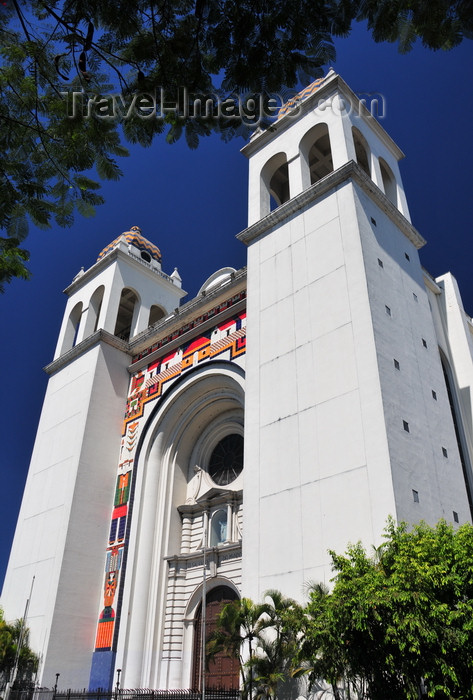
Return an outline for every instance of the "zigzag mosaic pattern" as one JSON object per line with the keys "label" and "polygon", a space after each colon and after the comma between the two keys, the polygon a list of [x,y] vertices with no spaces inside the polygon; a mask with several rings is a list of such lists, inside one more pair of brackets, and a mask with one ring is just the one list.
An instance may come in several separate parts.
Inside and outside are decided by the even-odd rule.
{"label": "zigzag mosaic pattern", "polygon": [[320,85],[326,78],[321,78],[316,80],[309,85],[301,91],[294,97],[289,100],[279,109],[277,119],[281,118],[299,104],[310,95],[314,93],[318,89]]}
{"label": "zigzag mosaic pattern", "polygon": [[[241,325],[247,321],[245,313],[231,320],[230,327],[234,325],[234,330],[230,330],[227,322],[210,333],[180,348],[173,353],[148,366],[146,373],[140,373],[133,378],[132,385],[132,392],[127,403],[127,410],[125,415],[123,431],[125,434],[127,423],[142,416],[145,403],[161,396],[166,385],[169,381],[177,378],[186,370],[208,359],[214,359],[219,355],[225,352],[230,351],[230,360],[234,359],[246,351],[246,327]],[[220,336],[228,331],[228,335]]]}
{"label": "zigzag mosaic pattern", "polygon": [[171,334],[162,338],[156,343],[147,348],[139,354],[133,357],[132,364],[162,348],[174,340],[208,320],[246,298],[246,289],[209,310],[203,314],[182,326]]}
{"label": "zigzag mosaic pattern", "polygon": [[[120,458],[106,556],[103,589],[103,606],[98,619],[95,652],[112,650],[117,637],[120,614],[120,606],[116,604],[117,592],[122,585],[124,569],[125,550],[130,525],[132,498],[133,470],[139,436],[145,423],[142,419],[146,404],[159,398],[170,384],[192,367],[226,354],[226,359],[232,361],[246,352],[246,313],[242,311],[210,331],[167,354],[164,347],[162,357],[151,362],[144,371],[139,371],[132,377],[122,435]],[[207,313],[212,315],[241,299],[239,295]],[[204,316],[183,327],[187,330],[205,321]],[[178,330],[166,343],[180,335]]]}
{"label": "zigzag mosaic pattern", "polygon": [[134,225],[129,231],[125,232],[116,238],[102,250],[97,259],[97,261],[101,259],[117,246],[121,238],[124,236],[127,242],[133,245],[140,250],[148,253],[151,257],[160,262],[162,257],[159,248],[154,244],[142,236],[140,228]]}

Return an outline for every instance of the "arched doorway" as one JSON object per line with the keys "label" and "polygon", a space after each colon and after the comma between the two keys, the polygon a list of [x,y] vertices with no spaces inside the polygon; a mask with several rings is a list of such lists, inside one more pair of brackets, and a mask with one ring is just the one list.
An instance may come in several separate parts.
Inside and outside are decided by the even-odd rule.
{"label": "arched doorway", "polygon": [[[205,686],[209,689],[216,689],[237,690],[239,686],[239,663],[237,658],[233,658],[221,653],[216,655],[215,659],[210,663],[205,675]],[[219,586],[209,591],[206,597],[206,641],[215,629],[217,617],[224,605],[238,599],[237,594],[230,588],[226,586]],[[202,603],[197,610],[194,623],[194,637],[192,683],[193,689],[200,689],[202,685],[201,676],[202,644]]]}

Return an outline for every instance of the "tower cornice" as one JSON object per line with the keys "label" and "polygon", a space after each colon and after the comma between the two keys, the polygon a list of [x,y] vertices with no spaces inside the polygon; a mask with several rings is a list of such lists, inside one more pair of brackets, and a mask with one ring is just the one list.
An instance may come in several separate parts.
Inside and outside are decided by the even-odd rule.
{"label": "tower cornice", "polygon": [[412,225],[400,212],[356,162],[349,161],[277,208],[261,219],[242,231],[236,236],[239,240],[247,245],[269,232],[278,224],[330,191],[342,184],[351,180],[361,187],[366,194],[377,204],[399,228],[402,232],[412,243],[418,249],[424,246],[426,241]]}
{"label": "tower cornice", "polygon": [[[71,284],[63,292],[69,296],[78,290],[91,279],[114,262],[117,261],[122,261],[138,269],[154,279],[158,278],[161,283],[172,285],[173,289],[179,288],[173,282],[170,276],[150,265],[151,264],[141,259],[129,252],[126,253],[118,248],[114,249],[73,280]],[[186,292],[182,290],[181,297],[185,296]]]}
{"label": "tower cornice", "polygon": [[99,329],[65,353],[61,355],[43,368],[48,375],[52,375],[73,361],[78,357],[91,348],[99,343],[104,343],[113,347],[125,353],[130,355],[129,346],[127,342],[103,329]]}
{"label": "tower cornice", "polygon": [[[129,368],[130,373],[137,371],[151,362],[154,357],[163,354],[163,344],[153,350],[153,344],[166,337],[165,346],[168,352],[179,346],[189,338],[195,335],[197,327],[200,333],[217,324],[228,314],[238,312],[246,307],[246,297],[227,306],[219,312],[213,313],[210,319],[204,320],[206,312],[213,310],[221,302],[226,303],[231,298],[246,291],[246,267],[238,270],[229,282],[193,299],[156,325],[150,327],[134,338],[129,344],[130,352],[133,356],[133,362]],[[194,323],[198,318],[203,318],[198,323]],[[183,332],[183,328],[188,328],[187,332]]]}

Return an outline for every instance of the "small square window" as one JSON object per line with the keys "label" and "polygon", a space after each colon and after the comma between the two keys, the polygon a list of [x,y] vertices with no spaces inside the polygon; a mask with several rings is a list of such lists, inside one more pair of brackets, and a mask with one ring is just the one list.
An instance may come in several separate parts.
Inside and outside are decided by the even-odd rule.
{"label": "small square window", "polygon": [[371,216],[371,221],[374,226],[376,226],[377,225],[376,220],[372,217]]}
{"label": "small square window", "polygon": [[419,503],[419,495],[418,491],[413,489],[412,491],[413,499],[415,503]]}
{"label": "small square window", "polygon": [[384,266],[384,264],[382,260],[378,258],[378,264],[382,269]]}
{"label": "small square window", "polygon": [[448,458],[448,452],[446,448],[444,447],[442,447],[442,452],[444,457],[447,458]]}
{"label": "small square window", "polygon": [[435,391],[433,389],[432,392],[432,396],[434,400],[437,400],[437,395]]}
{"label": "small square window", "polygon": [[395,359],[393,360],[395,369],[400,370],[400,364],[397,359]]}
{"label": "small square window", "polygon": [[406,254],[405,252],[405,258],[409,261],[410,261],[410,257],[407,252]]}
{"label": "small square window", "polygon": [[414,293],[413,292],[413,297],[414,301],[418,302],[418,298],[416,294]]}
{"label": "small square window", "polygon": [[389,306],[385,305],[385,310],[386,314],[390,316],[392,315],[391,310]]}
{"label": "small square window", "polygon": [[403,427],[406,432],[410,432],[409,425],[409,423],[407,421],[403,420]]}
{"label": "small square window", "polygon": [[453,516],[454,522],[459,523],[459,517],[457,512],[453,511]]}
{"label": "small square window", "polygon": [[423,337],[422,339],[422,343],[425,348],[427,348],[427,342]]}

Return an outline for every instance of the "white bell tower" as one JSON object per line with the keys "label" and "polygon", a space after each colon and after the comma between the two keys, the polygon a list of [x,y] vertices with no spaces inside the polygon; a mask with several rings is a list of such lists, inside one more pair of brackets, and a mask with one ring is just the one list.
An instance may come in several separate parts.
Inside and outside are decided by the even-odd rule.
{"label": "white bell tower", "polygon": [[179,306],[180,300],[186,294],[181,288],[181,279],[176,269],[170,276],[163,273],[161,267],[161,253],[157,247],[142,236],[140,228],[134,225],[130,230],[120,235],[101,252],[95,264],[85,273],[82,269],[65,291],[69,298],[55,353],[55,359],[92,334],[100,328],[127,341],[138,333],[170,313]]}
{"label": "white bell tower", "polygon": [[22,617],[32,580],[35,576],[28,617],[31,645],[43,657],[38,679],[42,686],[53,687],[57,671],[65,688],[83,687],[83,678],[88,678],[96,628],[96,616],[102,593],[104,539],[107,533],[121,440],[121,427],[128,389],[131,352],[127,341],[175,310],[184,294],[177,269],[170,277],[162,272],[160,250],[142,236],[139,228],[133,227],[108,245],[91,268],[78,274],[66,291],[68,299],[54,360],[45,370],[50,375],[2,595],[2,603],[8,620]]}
{"label": "white bell tower", "polygon": [[272,128],[255,134],[242,151],[249,159],[249,227],[237,237],[248,245],[247,389],[245,403],[245,452],[243,578],[242,595],[258,600],[271,587],[300,600],[307,581],[329,581],[331,574],[329,548],[342,553],[349,542],[379,543],[389,514],[400,520],[435,522],[442,517],[451,522],[460,511],[469,520],[465,486],[430,308],[417,251],[425,243],[410,221],[398,165],[402,152],[339,76],[331,70],[326,78],[315,82],[281,110]]}

